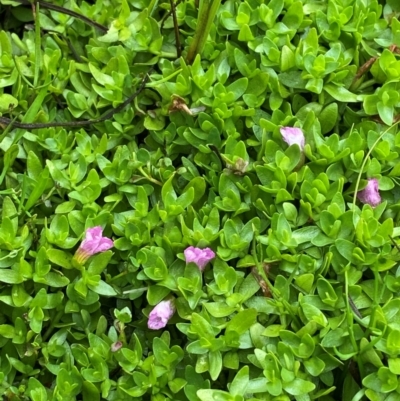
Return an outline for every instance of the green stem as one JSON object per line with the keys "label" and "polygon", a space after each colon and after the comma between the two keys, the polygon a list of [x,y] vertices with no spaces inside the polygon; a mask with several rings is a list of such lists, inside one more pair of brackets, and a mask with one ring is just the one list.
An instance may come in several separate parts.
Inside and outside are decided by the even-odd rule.
{"label": "green stem", "polygon": [[400,123],[400,121],[398,121],[386,129],[377,139],[371,147],[368,152],[361,166],[359,174],[357,178],[355,190],[353,198],[353,212],[355,209],[357,195],[362,175],[367,162],[372,152],[384,135],[392,128]]}
{"label": "green stem", "polygon": [[64,310],[59,310],[61,311],[58,311],[54,318],[51,320],[51,324],[50,325],[43,336],[42,338],[44,342],[45,341],[49,338],[55,326],[60,320],[63,315],[64,315]]}
{"label": "green stem", "polygon": [[47,195],[43,200],[44,201],[49,199],[57,189],[56,187],[52,187]]}
{"label": "green stem", "polygon": [[156,52],[151,52],[154,54],[163,58],[171,58],[176,59],[177,57],[177,53],[172,52],[158,51]]}
{"label": "green stem", "polygon": [[380,277],[378,273],[379,272],[374,271],[374,298],[372,306],[371,314],[369,322],[369,326],[366,332],[366,337],[368,337],[373,329],[375,325],[375,320],[376,310],[379,304],[379,302],[378,298]]}
{"label": "green stem", "polygon": [[371,79],[367,81],[366,81],[359,86],[358,90],[361,91],[375,84],[376,84],[376,80],[375,79]]}
{"label": "green stem", "polygon": [[108,280],[108,283],[110,283],[116,280],[117,280],[122,277],[129,273],[129,271],[123,271],[123,272],[113,277]]}
{"label": "green stem", "polygon": [[179,32],[179,28],[176,13],[175,5],[174,0],[170,0],[171,9],[173,20],[175,37],[177,54],[177,58],[180,58],[181,56],[181,46]]}
{"label": "green stem", "polygon": [[163,185],[162,182],[159,181],[155,179],[149,175],[144,171],[142,167],[139,167],[138,170],[143,176],[151,182],[155,183],[157,185],[161,186]]}
{"label": "green stem", "polygon": [[158,0],[151,0],[149,5],[148,8],[149,16],[152,16],[154,12],[158,5]]}
{"label": "green stem", "polygon": [[218,9],[221,2],[221,0],[201,0],[199,10],[197,24],[196,29],[193,40],[189,48],[186,60],[188,64],[192,64],[197,54],[201,54],[205,44]]}
{"label": "green stem", "polygon": [[39,3],[34,4],[33,2],[32,6],[35,11],[35,59],[34,80],[34,84],[33,82],[34,87],[37,87],[40,73],[41,61],[41,31],[40,22],[39,9],[40,11]]}
{"label": "green stem", "polygon": [[136,291],[144,289],[142,290],[145,290],[149,288],[147,287],[143,287],[139,288],[135,288],[130,290],[123,291],[123,295],[129,294]]}
{"label": "green stem", "polygon": [[361,349],[362,354],[363,353],[371,349],[373,349],[376,344],[382,339],[386,332],[386,326],[380,335],[375,338],[368,343],[365,347]]}
{"label": "green stem", "polygon": [[21,71],[18,63],[17,63],[15,55],[12,55],[14,62],[14,66],[15,66],[17,71],[19,75],[26,84],[32,88],[36,89],[35,88],[35,86],[30,82],[29,81]]}
{"label": "green stem", "polygon": [[[306,295],[309,293],[297,285],[292,282],[289,276],[288,285],[289,285],[294,288],[294,289],[300,293],[304,293],[302,294]],[[269,273],[269,276],[273,279],[275,280],[276,279],[276,275],[271,273]]]}
{"label": "green stem", "polygon": [[174,77],[182,72],[182,69],[178,69],[168,76],[160,80],[155,81],[147,83],[145,88],[150,87],[155,87],[158,85],[169,81]]}
{"label": "green stem", "polygon": [[292,307],[275,289],[265,273],[265,272],[258,259],[256,247],[256,238],[257,234],[255,231],[254,238],[252,246],[252,252],[259,275],[264,279],[267,284],[273,296],[276,300],[281,302],[288,312],[292,318],[295,323],[300,327],[301,325],[295,313],[293,312]]}
{"label": "green stem", "polygon": [[357,353],[345,354],[343,353],[338,350],[337,347],[333,347],[334,353],[342,360],[347,360],[354,356]]}
{"label": "green stem", "polygon": [[358,347],[355,338],[353,326],[353,314],[350,306],[349,297],[348,273],[346,269],[345,274],[345,296],[346,306],[347,322],[349,330],[349,334],[352,345],[355,352],[358,352]]}
{"label": "green stem", "polygon": [[125,331],[125,326],[124,324],[120,322],[119,324],[120,332],[119,339],[124,345],[128,343],[127,342],[126,335],[124,329]]}

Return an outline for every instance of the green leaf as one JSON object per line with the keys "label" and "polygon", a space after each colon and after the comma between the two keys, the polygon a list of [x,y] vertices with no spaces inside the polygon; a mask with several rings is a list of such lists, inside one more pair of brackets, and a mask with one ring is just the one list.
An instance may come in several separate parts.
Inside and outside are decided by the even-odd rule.
{"label": "green leaf", "polygon": [[394,11],[400,11],[400,4],[395,0],[388,0],[387,3]]}
{"label": "green leaf", "polygon": [[325,134],[331,131],[335,126],[338,119],[338,104],[336,103],[331,103],[331,104],[324,108],[320,114],[318,118],[321,124],[321,130],[322,134]]}
{"label": "green leaf", "polygon": [[5,269],[0,269],[0,282],[1,282],[9,284],[18,284],[23,282],[24,281],[22,275],[18,272],[13,270]]}
{"label": "green leaf", "polygon": [[212,351],[208,353],[209,359],[209,364],[210,368],[209,372],[212,380],[217,380],[221,372],[222,368],[222,356],[220,351]]}
{"label": "green leaf", "polygon": [[100,295],[112,297],[117,295],[117,293],[112,286],[108,284],[102,280],[101,279],[97,285],[88,285],[88,289],[89,288],[96,293]]}
{"label": "green leaf", "polygon": [[229,393],[236,397],[237,395],[244,396],[246,392],[247,387],[249,383],[249,368],[248,366],[244,366],[236,375],[229,387]]}
{"label": "green leaf", "polygon": [[53,263],[59,266],[69,269],[73,268],[72,261],[72,255],[64,251],[52,248],[47,250],[47,255],[49,260]]}
{"label": "green leaf", "polygon": [[4,93],[0,95],[0,112],[5,112],[11,109],[17,108],[18,104],[19,104],[17,99],[13,96],[9,94],[5,93]]}
{"label": "green leaf", "polygon": [[234,397],[233,397],[229,394],[223,391],[219,390],[214,390],[202,389],[197,391],[197,395],[201,401],[236,401]]}
{"label": "green leaf", "polygon": [[226,332],[233,331],[241,335],[246,331],[256,322],[257,316],[257,311],[254,309],[247,309],[240,312],[233,317],[228,324],[226,328]]}
{"label": "green leaf", "polygon": [[312,305],[307,303],[303,303],[302,305],[302,309],[305,316],[308,321],[313,321],[320,325],[320,326],[325,327],[328,323],[327,319],[325,316],[319,309]]}
{"label": "green leaf", "polygon": [[359,102],[363,100],[362,96],[352,93],[348,90],[345,88],[341,86],[337,86],[333,84],[328,84],[324,86],[324,90],[336,100],[342,102],[348,103],[349,102]]}
{"label": "green leaf", "polygon": [[284,390],[290,394],[296,396],[304,395],[309,393],[313,391],[315,388],[315,384],[309,381],[304,380],[299,378],[297,378],[290,383],[288,383],[283,385]]}
{"label": "green leaf", "polygon": [[3,325],[0,325],[0,336],[2,336],[5,338],[12,339],[15,335],[15,331],[13,326],[5,324],[1,324]]}
{"label": "green leaf", "polygon": [[245,92],[247,88],[248,84],[248,79],[244,77],[237,80],[231,84],[226,88],[228,92],[233,92],[235,101],[241,97]]}
{"label": "green leaf", "polygon": [[83,401],[100,401],[100,393],[96,386],[93,383],[86,381],[83,382],[82,391]]}

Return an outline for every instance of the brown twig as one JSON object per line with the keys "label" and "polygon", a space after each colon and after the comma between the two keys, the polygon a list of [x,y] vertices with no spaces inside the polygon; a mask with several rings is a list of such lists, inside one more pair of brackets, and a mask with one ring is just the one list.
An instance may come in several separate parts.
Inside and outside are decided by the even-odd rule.
{"label": "brown twig", "polygon": [[[266,282],[259,273],[256,267],[253,267],[251,271],[253,275],[257,281],[265,297],[271,298],[272,296],[271,291]],[[270,266],[268,264],[264,264],[263,267],[265,274],[268,275]]]}
{"label": "brown twig", "polygon": [[65,109],[65,105],[61,103],[61,102],[58,96],[54,93],[52,93],[53,98],[56,102],[60,109]]}
{"label": "brown twig", "polygon": [[170,0],[171,10],[172,15],[173,19],[174,29],[176,45],[177,53],[177,58],[180,58],[181,56],[181,46],[179,34],[179,28],[176,13],[175,5],[174,0]]}
{"label": "brown twig", "polygon": [[355,76],[353,80],[352,85],[360,79],[372,66],[378,58],[379,57],[372,57],[360,67]]}
{"label": "brown twig", "polygon": [[[172,9],[166,13],[163,17],[161,21],[160,27],[160,31],[163,30],[164,26],[165,23],[168,18],[168,17],[172,15]],[[176,10],[176,7],[183,1],[181,0],[177,0],[174,7]]]}
{"label": "brown twig", "polygon": [[151,68],[146,74],[141,83],[138,89],[120,105],[112,109],[102,116],[98,118],[90,120],[71,121],[65,122],[39,123],[24,123],[16,122],[8,118],[4,117],[0,117],[0,123],[7,126],[11,124],[13,127],[25,129],[35,129],[57,127],[67,127],[76,128],[80,127],[87,126],[105,121],[111,118],[115,114],[121,111],[135,99],[142,91],[145,87],[145,85],[148,80],[148,76],[153,68]]}
{"label": "brown twig", "polygon": [[31,5],[33,17],[33,18],[36,22],[36,7],[35,2],[32,2]]}
{"label": "brown twig", "polygon": [[354,313],[361,319],[363,318],[363,317],[358,309],[355,304],[351,297],[349,296],[348,298],[350,306]]}
{"label": "brown twig", "polygon": [[394,238],[390,235],[389,236],[389,237],[391,241],[398,251],[400,251],[400,249],[399,245],[395,242]]}
{"label": "brown twig", "polygon": [[391,45],[389,48],[389,50],[393,53],[395,53],[400,54],[400,48],[396,45]]}
{"label": "brown twig", "polygon": [[[77,62],[82,63],[83,61],[82,59],[73,46],[70,40],[65,36],[59,32],[54,30],[41,27],[42,32],[47,32],[58,35],[66,42],[73,56]],[[25,29],[30,30],[34,30],[34,25],[29,24],[25,24]]]}
{"label": "brown twig", "polygon": [[[355,76],[353,80],[352,85],[360,79],[372,66],[379,57],[377,56],[373,56],[375,57],[372,57],[368,60],[360,67]],[[399,54],[400,50],[398,46],[396,45],[390,45],[389,49],[392,53],[396,53]]]}
{"label": "brown twig", "polygon": [[[386,123],[381,119],[379,115],[375,115],[371,117],[372,120],[380,124],[385,124],[386,126]],[[400,113],[393,118],[393,124],[395,124],[399,122],[400,120]]]}
{"label": "brown twig", "polygon": [[[108,32],[108,28],[100,24],[81,14],[75,12],[66,8],[62,7],[40,0],[36,2],[41,6],[39,7],[48,9],[72,16],[73,17],[79,19],[88,24],[104,32]],[[27,0],[12,0],[18,3],[25,5],[31,5],[32,3]]]}

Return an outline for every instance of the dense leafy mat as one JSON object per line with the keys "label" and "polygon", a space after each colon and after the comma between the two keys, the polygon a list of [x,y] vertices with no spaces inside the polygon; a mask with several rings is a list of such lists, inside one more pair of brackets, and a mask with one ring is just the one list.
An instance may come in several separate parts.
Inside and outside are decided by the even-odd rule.
{"label": "dense leafy mat", "polygon": [[169,2],[165,0],[19,1],[0,0],[0,147],[2,153],[0,183],[0,394],[4,400],[113,401],[143,400],[236,401],[244,400],[396,401],[400,399],[400,277],[399,262],[400,140],[397,124],[400,120],[400,9],[398,0],[210,0]]}

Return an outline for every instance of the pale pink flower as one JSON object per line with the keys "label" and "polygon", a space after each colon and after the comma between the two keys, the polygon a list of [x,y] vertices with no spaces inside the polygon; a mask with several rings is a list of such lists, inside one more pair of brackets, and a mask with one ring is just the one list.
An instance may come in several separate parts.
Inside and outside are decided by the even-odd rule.
{"label": "pale pink flower", "polygon": [[205,268],[205,267],[209,262],[210,261],[215,258],[215,253],[209,248],[201,249],[196,247],[190,246],[184,252],[186,263],[195,263],[199,268],[202,272]]}
{"label": "pale pink flower", "polygon": [[85,262],[91,256],[98,253],[106,251],[113,247],[114,244],[112,240],[102,235],[103,230],[101,226],[95,226],[97,227],[90,228],[86,230],[85,237],[75,255],[75,259],[81,264]]}
{"label": "pale pink flower", "polygon": [[283,140],[290,146],[294,144],[298,145],[301,151],[305,150],[304,149],[305,143],[305,139],[303,131],[299,128],[293,127],[281,127],[280,130]]}
{"label": "pale pink flower", "polygon": [[376,179],[368,179],[368,182],[366,187],[362,190],[357,193],[357,197],[362,203],[371,205],[373,207],[377,206],[381,202],[381,198],[378,187],[379,187],[378,180]]}
{"label": "pale pink flower", "polygon": [[111,345],[111,352],[115,353],[116,352],[120,349],[122,348],[123,344],[121,341],[118,341],[112,344]]}
{"label": "pale pink flower", "polygon": [[173,298],[168,300],[164,300],[157,304],[149,314],[148,323],[148,328],[154,330],[158,330],[166,326],[170,318],[174,315],[175,311],[175,304]]}

